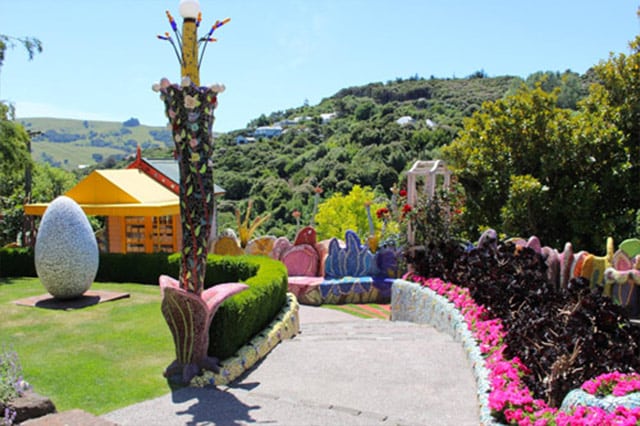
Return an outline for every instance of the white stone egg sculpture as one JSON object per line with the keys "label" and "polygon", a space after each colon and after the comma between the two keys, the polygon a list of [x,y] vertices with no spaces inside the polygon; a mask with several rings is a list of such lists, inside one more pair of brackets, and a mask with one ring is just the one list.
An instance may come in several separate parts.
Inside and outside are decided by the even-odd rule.
{"label": "white stone egg sculpture", "polygon": [[67,299],[79,297],[88,290],[96,277],[99,261],[99,254],[97,242],[90,224],[81,207],[71,198],[64,196],[60,196],[53,201],[46,210],[41,221],[38,232],[34,252],[36,272],[46,290],[56,298]]}

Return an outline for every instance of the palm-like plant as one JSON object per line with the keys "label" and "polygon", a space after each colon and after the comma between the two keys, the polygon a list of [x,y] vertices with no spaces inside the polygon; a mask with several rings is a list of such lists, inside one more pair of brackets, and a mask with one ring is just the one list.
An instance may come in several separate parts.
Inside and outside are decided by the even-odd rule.
{"label": "palm-like plant", "polygon": [[236,209],[235,212],[238,229],[238,235],[240,240],[240,244],[243,249],[245,248],[258,227],[268,220],[270,218],[270,214],[267,214],[261,217],[259,216],[255,218],[251,224],[249,224],[249,220],[253,202],[249,200],[247,208],[245,215],[244,220],[241,219],[241,213],[239,209]]}

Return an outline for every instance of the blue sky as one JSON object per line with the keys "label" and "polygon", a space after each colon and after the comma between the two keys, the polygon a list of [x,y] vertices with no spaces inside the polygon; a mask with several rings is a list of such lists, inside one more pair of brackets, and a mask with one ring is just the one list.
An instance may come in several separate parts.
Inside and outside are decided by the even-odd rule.
{"label": "blue sky", "polygon": [[[397,0],[200,0],[203,17],[200,35],[218,19],[230,17],[232,22],[216,31],[218,42],[208,46],[201,70],[201,84],[224,83],[228,89],[220,97],[214,130],[222,132],[240,128],[259,115],[303,105],[305,100],[314,105],[345,87],[414,76],[464,77],[483,69],[489,76],[514,75],[525,77],[536,71],[563,71],[567,69],[582,73],[613,53],[629,53],[628,43],[640,32],[640,24],[636,12],[638,4],[628,0],[547,0],[525,1],[503,0]],[[14,103],[18,117],[50,117],[121,121],[134,117],[149,125],[166,125],[162,103],[150,87],[164,76],[178,82],[181,71],[170,45],[155,36],[171,30],[164,11],[169,10],[180,24],[177,0],[112,0],[108,1],[50,0],[0,0],[0,34],[38,37],[45,49],[30,62],[24,49],[17,47],[8,51],[0,75],[0,99]]]}

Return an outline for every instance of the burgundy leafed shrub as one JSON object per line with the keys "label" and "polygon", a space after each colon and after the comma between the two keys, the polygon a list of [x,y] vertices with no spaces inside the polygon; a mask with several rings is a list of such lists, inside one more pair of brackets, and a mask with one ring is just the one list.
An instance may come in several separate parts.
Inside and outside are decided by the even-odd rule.
{"label": "burgundy leafed shrub", "polygon": [[477,248],[461,254],[451,263],[449,257],[452,253],[448,247],[438,256],[433,250],[423,250],[415,256],[418,265],[422,262],[433,262],[425,272],[441,272],[437,276],[467,288],[476,302],[490,311],[495,318],[500,318],[507,331],[505,356],[509,358],[517,356],[532,372],[523,379],[536,398],[544,399],[552,406],[559,406],[566,393],[600,374],[616,371],[624,373],[640,371],[640,330],[631,324],[626,313],[608,297],[601,295],[600,289],[591,290],[587,279],[572,279],[567,289],[557,289],[548,282],[546,276],[546,265],[543,257],[530,248],[517,247],[512,244],[495,244]]}

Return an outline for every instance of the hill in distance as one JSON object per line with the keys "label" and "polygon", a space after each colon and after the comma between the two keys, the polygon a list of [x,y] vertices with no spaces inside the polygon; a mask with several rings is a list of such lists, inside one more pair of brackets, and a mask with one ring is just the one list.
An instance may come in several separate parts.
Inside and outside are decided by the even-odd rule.
{"label": "hill in distance", "polygon": [[110,158],[117,161],[135,154],[138,144],[145,150],[156,148],[166,149],[172,148],[173,144],[170,131],[165,127],[156,127],[140,125],[137,119],[133,118],[124,122],[111,122],[48,118],[25,118],[20,120],[25,129],[33,134],[31,147],[33,159],[38,162],[45,162],[60,168],[71,170],[88,166],[93,166]]}
{"label": "hill in distance", "polygon": [[[549,91],[555,86],[561,87],[561,93],[569,93],[572,103],[586,94],[587,77],[570,72],[537,72],[526,79],[510,76],[488,77],[481,70],[465,78],[442,79],[414,77],[345,88],[314,106],[307,105],[258,117],[250,122],[247,129],[240,129],[217,136],[218,152],[235,158],[237,164],[231,166],[223,157],[215,163],[220,173],[256,170],[266,163],[260,154],[260,142],[252,148],[244,149],[236,144],[236,136],[251,136],[256,127],[273,125],[285,122],[292,123],[281,135],[270,140],[272,144],[264,149],[281,160],[274,166],[281,178],[290,179],[295,172],[306,173],[319,183],[325,178],[312,170],[310,151],[320,148],[318,155],[331,151],[339,162],[347,164],[352,162],[357,152],[379,148],[380,153],[371,153],[366,159],[384,162],[400,174],[404,161],[408,163],[415,159],[428,159],[437,153],[438,148],[449,143],[462,127],[463,119],[472,115],[486,101],[493,101],[513,92],[522,84],[532,85],[541,80]],[[20,121],[28,131],[36,132],[32,139],[32,155],[35,161],[44,162],[68,170],[92,166],[108,168],[117,162],[134,154],[138,145],[144,150],[166,151],[167,155],[174,149],[171,134],[167,128],[141,125],[137,119],[132,118],[124,122],[111,122],[46,118],[25,118]],[[398,121],[401,117],[413,119],[410,126],[402,126]],[[345,178],[341,173],[330,180],[330,187]],[[329,124],[320,117],[328,114],[334,117]],[[302,171],[295,162],[305,163]],[[347,149],[347,153],[340,153],[335,150]]]}
{"label": "hill in distance", "polygon": [[[271,214],[262,231],[272,235],[295,235],[296,221],[291,212],[300,212],[303,223],[312,217],[317,187],[321,188],[323,199],[337,193],[347,194],[355,185],[372,187],[379,193],[389,195],[389,189],[400,181],[415,161],[440,158],[440,149],[451,142],[462,128],[464,119],[480,109],[483,102],[501,99],[525,84],[531,87],[540,83],[547,92],[559,87],[562,107],[571,108],[586,94],[590,76],[568,72],[538,72],[525,79],[509,76],[487,77],[482,71],[460,79],[445,79],[413,77],[346,88],[312,106],[306,105],[257,117],[244,128],[216,135],[214,150],[215,182],[227,191],[219,206],[219,229],[235,226],[235,209],[245,207],[248,200],[252,201],[254,214]],[[33,137],[32,150],[34,160],[70,170],[84,164],[93,168],[123,167],[124,161],[117,161],[134,154],[139,144],[145,157],[169,157],[174,147],[168,128],[143,126],[133,118],[122,123],[38,118],[21,120],[27,130],[43,132]],[[260,137],[253,132],[257,127],[281,125],[282,131],[272,137]]]}

